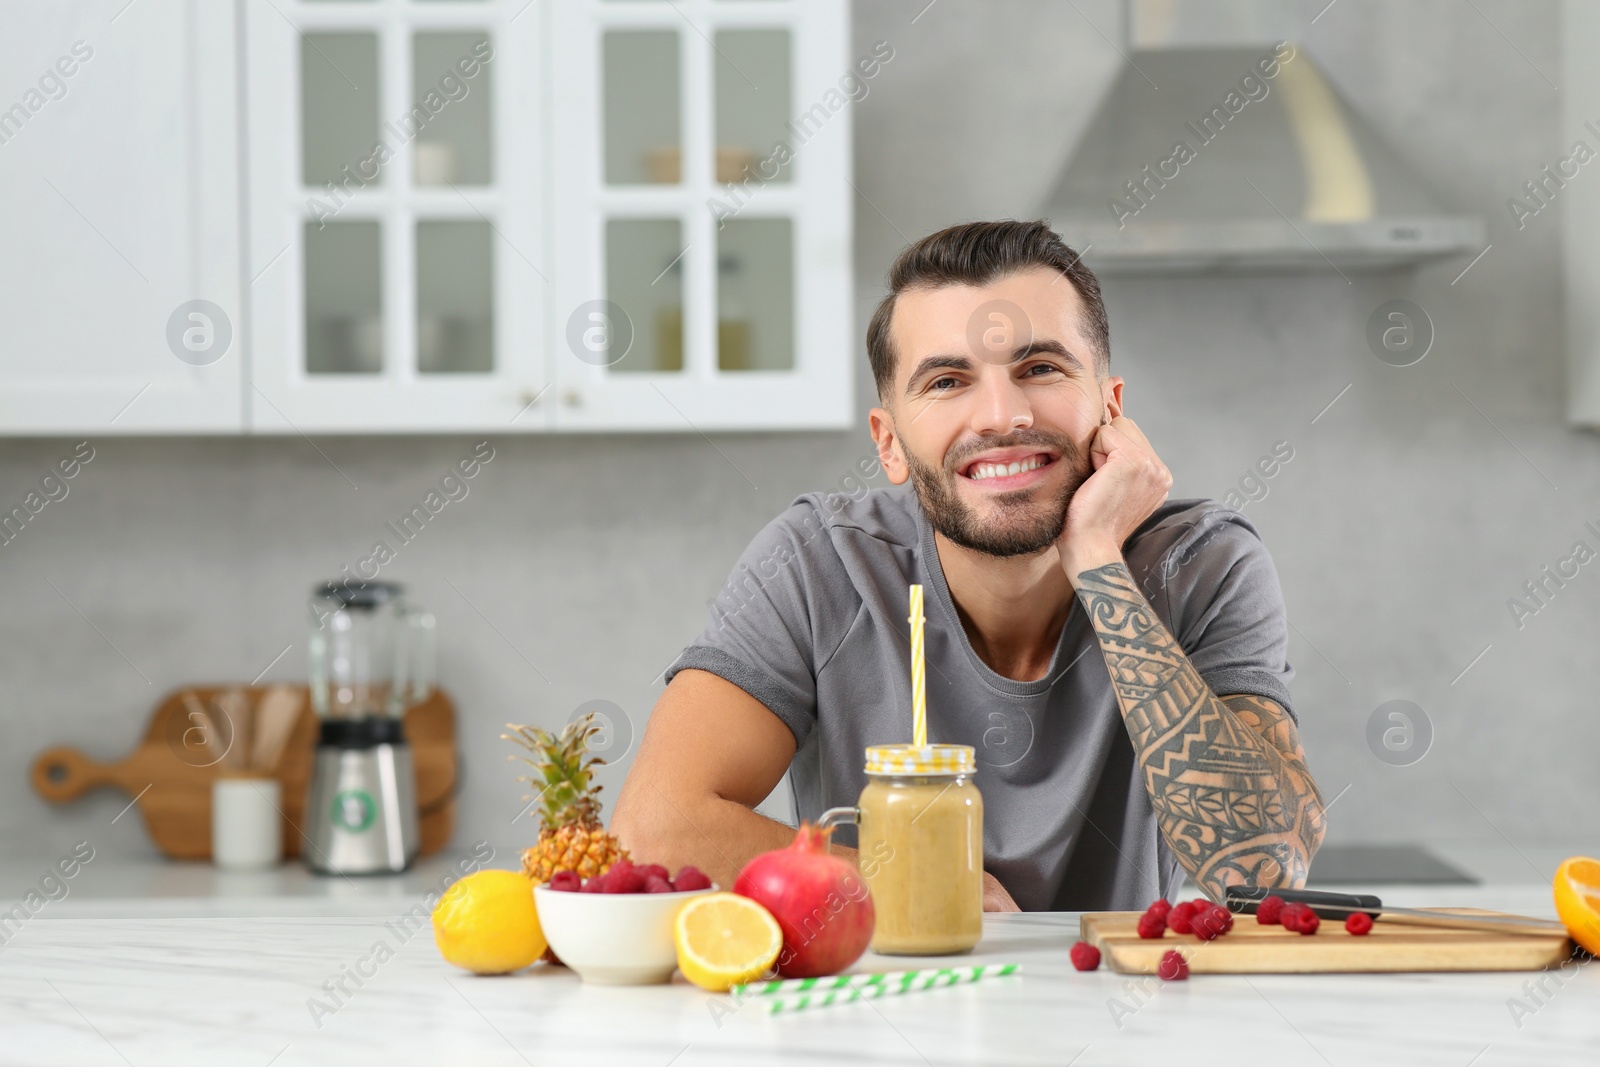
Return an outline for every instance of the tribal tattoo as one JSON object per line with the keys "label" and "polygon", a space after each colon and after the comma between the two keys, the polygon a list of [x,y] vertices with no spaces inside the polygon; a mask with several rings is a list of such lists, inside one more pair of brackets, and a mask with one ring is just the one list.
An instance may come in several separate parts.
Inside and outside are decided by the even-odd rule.
{"label": "tribal tattoo", "polygon": [[1159,825],[1171,848],[1197,885],[1214,900],[1222,901],[1226,885],[1301,887],[1325,829],[1323,800],[1309,771],[1294,724],[1283,707],[1271,699],[1249,695],[1218,696],[1212,693],[1137,587],[1126,566],[1120,562],[1083,571],[1074,585],[1096,632]]}

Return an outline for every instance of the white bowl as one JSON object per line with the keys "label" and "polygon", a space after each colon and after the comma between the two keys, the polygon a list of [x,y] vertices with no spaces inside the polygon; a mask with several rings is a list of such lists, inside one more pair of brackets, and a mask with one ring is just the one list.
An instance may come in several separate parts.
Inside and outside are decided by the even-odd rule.
{"label": "white bowl", "polygon": [[554,953],[587,983],[622,985],[663,983],[669,980],[677,966],[674,925],[678,910],[691,898],[717,890],[715,886],[710,889],[668,893],[609,894],[557,891],[540,884],[533,889],[541,927]]}

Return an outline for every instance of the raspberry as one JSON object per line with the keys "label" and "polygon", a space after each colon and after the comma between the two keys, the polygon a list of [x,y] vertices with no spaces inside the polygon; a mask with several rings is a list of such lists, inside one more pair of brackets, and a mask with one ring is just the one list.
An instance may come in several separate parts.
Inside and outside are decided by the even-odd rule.
{"label": "raspberry", "polygon": [[1073,966],[1080,971],[1090,971],[1098,969],[1101,959],[1101,954],[1098,948],[1083,941],[1078,941],[1072,947],[1069,954]]}
{"label": "raspberry", "polygon": [[1157,973],[1163,980],[1186,980],[1189,974],[1189,969],[1183,955],[1175,950],[1169,950],[1162,957],[1158,965]]}
{"label": "raspberry", "polygon": [[584,882],[578,892],[589,893],[599,893],[604,892],[606,881],[605,877],[601,875],[591,877]]}
{"label": "raspberry", "polygon": [[1258,903],[1256,913],[1257,923],[1263,925],[1276,925],[1281,924],[1281,916],[1285,906],[1284,900],[1276,895],[1268,895]]}
{"label": "raspberry", "polygon": [[646,893],[661,893],[665,892],[669,893],[675,891],[673,885],[667,878],[652,876],[646,880],[644,891]]}
{"label": "raspberry", "polygon": [[617,894],[629,894],[645,892],[647,878],[640,869],[627,860],[619,860],[605,873],[606,884],[602,892]]}
{"label": "raspberry", "polygon": [[1190,919],[1195,909],[1193,902],[1184,901],[1172,907],[1166,918],[1168,928],[1178,934],[1188,934],[1192,932]]}
{"label": "raspberry", "polygon": [[635,868],[648,880],[652,877],[658,877],[663,880],[670,880],[670,875],[666,867],[659,864],[647,864]]}
{"label": "raspberry", "polygon": [[1164,920],[1166,916],[1170,913],[1172,906],[1171,902],[1164,898],[1158,898],[1145,910],[1144,914],[1149,915],[1158,915]]}
{"label": "raspberry", "polygon": [[1362,912],[1355,912],[1346,917],[1345,924],[1346,929],[1351,935],[1363,936],[1369,933],[1373,926],[1373,920],[1369,914]]}
{"label": "raspberry", "polygon": [[1163,936],[1167,928],[1167,921],[1163,916],[1146,912],[1139,919],[1137,923],[1137,932],[1139,937],[1143,939],[1155,939]]}
{"label": "raspberry", "polygon": [[577,872],[569,870],[563,870],[554,873],[547,887],[553,890],[568,892],[575,892],[580,890],[583,880]]}
{"label": "raspberry", "polygon": [[1196,911],[1190,921],[1192,932],[1201,940],[1210,941],[1231,929],[1232,923],[1231,913],[1221,906],[1213,905]]}
{"label": "raspberry", "polygon": [[1303,935],[1315,934],[1320,924],[1320,919],[1311,908],[1303,904],[1287,904],[1282,911],[1281,921],[1285,928]]}
{"label": "raspberry", "polygon": [[708,889],[712,887],[712,882],[706,875],[693,866],[683,866],[678,872],[676,876],[672,881],[677,892]]}

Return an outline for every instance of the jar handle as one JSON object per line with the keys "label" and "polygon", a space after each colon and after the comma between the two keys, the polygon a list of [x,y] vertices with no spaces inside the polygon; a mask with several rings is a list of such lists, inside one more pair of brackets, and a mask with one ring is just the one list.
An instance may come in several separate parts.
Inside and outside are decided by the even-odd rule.
{"label": "jar handle", "polygon": [[860,818],[860,808],[852,806],[829,808],[816,820],[816,826],[820,829],[829,830],[841,823],[859,824]]}

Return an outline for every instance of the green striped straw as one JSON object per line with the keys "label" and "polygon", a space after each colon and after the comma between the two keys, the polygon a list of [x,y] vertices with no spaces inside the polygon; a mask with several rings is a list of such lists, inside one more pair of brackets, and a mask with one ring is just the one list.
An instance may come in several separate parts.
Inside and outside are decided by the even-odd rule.
{"label": "green striped straw", "polygon": [[1015,974],[1021,969],[1018,963],[963,967],[844,975],[838,977],[771,981],[738,985],[730,991],[735,998],[756,996],[769,1014],[791,1013],[817,1007],[883,997],[977,981],[983,978]]}

